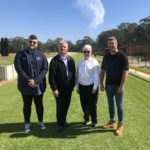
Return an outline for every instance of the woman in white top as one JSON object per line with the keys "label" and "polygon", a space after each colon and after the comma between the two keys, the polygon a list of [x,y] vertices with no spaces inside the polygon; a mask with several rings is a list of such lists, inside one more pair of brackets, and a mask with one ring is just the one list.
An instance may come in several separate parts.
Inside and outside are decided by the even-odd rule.
{"label": "woman in white top", "polygon": [[91,119],[92,123],[90,127],[91,128],[95,128],[97,125],[97,110],[98,92],[98,88],[100,80],[99,77],[99,64],[97,60],[91,57],[92,49],[91,45],[86,45],[83,47],[83,51],[84,59],[80,60],[78,64],[77,75],[76,83],[77,87],[77,91],[79,95],[80,93],[80,100],[83,112],[84,112],[84,120],[83,125],[85,126],[89,124],[89,116],[91,116]]}

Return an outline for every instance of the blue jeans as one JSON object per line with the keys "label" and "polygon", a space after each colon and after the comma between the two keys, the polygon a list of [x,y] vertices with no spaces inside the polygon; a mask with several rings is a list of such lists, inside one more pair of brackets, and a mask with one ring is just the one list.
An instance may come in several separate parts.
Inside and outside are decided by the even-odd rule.
{"label": "blue jeans", "polygon": [[119,86],[113,85],[106,85],[105,89],[106,91],[108,103],[109,108],[110,120],[115,120],[115,105],[114,96],[116,100],[117,110],[119,123],[122,123],[123,121],[123,112],[124,114],[123,105],[123,91],[120,95],[118,92],[118,90]]}

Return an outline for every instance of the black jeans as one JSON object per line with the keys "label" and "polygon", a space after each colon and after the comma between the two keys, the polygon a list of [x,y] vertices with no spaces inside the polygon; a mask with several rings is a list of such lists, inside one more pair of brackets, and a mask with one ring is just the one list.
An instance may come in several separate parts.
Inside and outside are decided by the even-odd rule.
{"label": "black jeans", "polygon": [[70,104],[72,92],[69,88],[65,88],[61,90],[59,90],[59,95],[60,96],[56,97],[56,109],[57,125],[59,126],[63,126],[66,121],[67,113],[68,113],[68,109]]}
{"label": "black jeans", "polygon": [[91,117],[92,123],[97,123],[97,109],[98,93],[98,88],[95,94],[92,94],[93,86],[94,85],[84,86],[80,84],[79,84],[80,100],[83,112],[84,112],[84,117],[85,121],[89,121],[89,114]]}
{"label": "black jeans", "polygon": [[23,109],[23,111],[25,123],[30,123],[31,110],[32,100],[33,98],[34,100],[34,102],[36,107],[36,111],[38,119],[38,121],[42,122],[43,120],[43,110],[44,112],[43,103],[43,95],[35,96],[22,95],[24,104]]}

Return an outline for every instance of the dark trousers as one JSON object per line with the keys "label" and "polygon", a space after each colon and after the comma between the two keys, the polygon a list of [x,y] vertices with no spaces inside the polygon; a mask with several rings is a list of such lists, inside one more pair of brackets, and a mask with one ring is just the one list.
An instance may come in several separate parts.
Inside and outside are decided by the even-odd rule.
{"label": "dark trousers", "polygon": [[24,104],[23,107],[23,111],[25,123],[30,123],[31,110],[32,100],[33,98],[34,100],[34,102],[36,107],[36,111],[38,119],[38,121],[42,122],[43,120],[43,110],[44,112],[43,103],[43,95],[35,96],[22,95]]}
{"label": "dark trousers", "polygon": [[89,114],[91,117],[92,123],[97,123],[97,109],[98,93],[98,88],[95,94],[92,94],[93,85],[86,86],[82,86],[84,85],[79,84],[80,100],[83,112],[84,112],[84,117],[85,121],[89,121]]}
{"label": "dark trousers", "polygon": [[63,126],[66,121],[67,114],[71,99],[72,91],[70,89],[66,88],[60,91],[59,89],[59,95],[56,99],[56,109],[57,125],[59,126]]}

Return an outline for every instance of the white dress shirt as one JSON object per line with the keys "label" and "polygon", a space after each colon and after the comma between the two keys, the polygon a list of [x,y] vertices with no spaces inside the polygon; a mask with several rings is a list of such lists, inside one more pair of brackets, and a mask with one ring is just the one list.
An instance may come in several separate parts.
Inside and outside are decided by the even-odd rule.
{"label": "white dress shirt", "polygon": [[93,88],[95,91],[98,87],[100,82],[99,71],[99,64],[97,60],[93,58],[90,57],[88,60],[83,59],[79,61],[78,66],[77,72],[77,76],[76,80],[77,90],[79,90],[79,84],[87,86],[88,85],[94,84]]}

